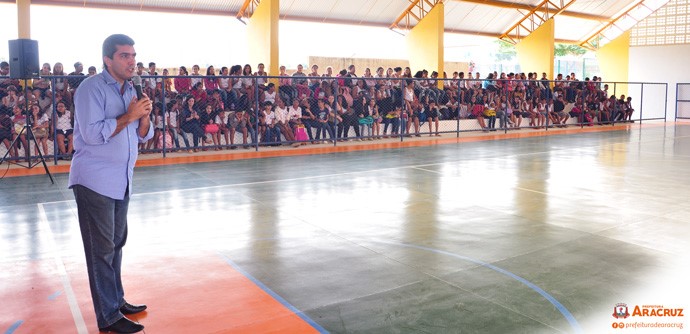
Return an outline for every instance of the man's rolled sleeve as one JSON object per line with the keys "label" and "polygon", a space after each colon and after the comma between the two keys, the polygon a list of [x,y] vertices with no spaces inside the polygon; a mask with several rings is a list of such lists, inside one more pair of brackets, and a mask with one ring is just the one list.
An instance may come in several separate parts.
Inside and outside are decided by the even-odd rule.
{"label": "man's rolled sleeve", "polygon": [[145,137],[141,137],[137,135],[138,137],[139,143],[144,143],[153,138],[154,129],[153,128],[153,122],[150,122],[149,125],[149,131],[148,131],[146,136]]}
{"label": "man's rolled sleeve", "polygon": [[[80,124],[82,137],[85,143],[89,145],[100,145],[108,143],[117,126],[117,120],[113,118],[106,118],[105,107],[105,98],[99,90],[92,89],[88,90],[78,90],[75,96],[75,104],[79,106],[82,111],[75,114],[75,121]],[[88,93],[79,94],[86,91]]]}

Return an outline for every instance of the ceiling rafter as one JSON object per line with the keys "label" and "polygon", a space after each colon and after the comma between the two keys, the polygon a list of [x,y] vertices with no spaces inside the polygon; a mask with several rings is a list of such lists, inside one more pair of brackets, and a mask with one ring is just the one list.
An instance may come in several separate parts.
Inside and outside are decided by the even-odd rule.
{"label": "ceiling rafter", "polygon": [[[535,8],[535,7],[525,4],[505,1],[493,0],[454,0],[460,2],[470,3],[495,7],[529,11]],[[610,17],[592,14],[569,11],[564,11],[559,15],[582,19],[597,21],[608,21]],[[541,8],[537,8],[537,11],[545,11]]]}
{"label": "ceiling rafter", "polygon": [[499,36],[499,39],[515,45],[523,38],[527,36],[548,20],[565,11],[565,9],[575,2],[575,0],[568,1],[564,0],[557,1],[555,0],[544,0],[525,14],[523,18],[509,28],[506,32]]}
{"label": "ceiling rafter", "polygon": [[260,2],[260,0],[245,0],[243,4],[237,14],[236,13],[236,18],[243,23],[245,23],[244,19],[250,19]]}
{"label": "ceiling rafter", "polygon": [[409,0],[410,4],[389,27],[392,31],[393,29],[409,30],[426,16],[438,3],[442,3],[444,0]]}
{"label": "ceiling rafter", "polygon": [[645,6],[644,2],[647,0],[641,0],[635,4],[616,17],[612,19],[605,25],[594,33],[589,36],[583,41],[578,45],[582,47],[590,50],[595,51],[600,47],[600,41],[605,37],[603,34],[607,29],[612,27],[616,27],[616,23],[628,16],[631,12],[640,6]]}

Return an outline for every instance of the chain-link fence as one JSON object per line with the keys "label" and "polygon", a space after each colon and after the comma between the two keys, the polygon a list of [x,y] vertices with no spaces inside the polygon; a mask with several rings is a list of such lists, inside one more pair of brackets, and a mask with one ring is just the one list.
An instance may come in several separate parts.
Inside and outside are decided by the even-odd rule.
{"label": "chain-link fence", "polygon": [[[290,76],[270,76],[242,75],[240,65],[228,69],[223,67],[219,76],[207,71],[207,75],[182,75],[176,76],[142,75],[144,92],[155,102],[151,117],[155,131],[153,139],[140,145],[140,152],[147,154],[244,149],[258,150],[265,147],[337,144],[347,141],[409,140],[418,137],[458,136],[468,131],[505,132],[527,128],[545,129],[575,125],[579,127],[666,118],[667,83],[611,83],[595,81],[553,81],[530,76],[490,74],[487,78],[465,78],[462,73],[449,79],[441,79],[423,72],[401,78],[395,74],[358,77],[344,70],[336,76],[314,76],[299,72]],[[2,95],[0,155],[7,155],[10,160],[21,160],[37,156],[37,148],[56,163],[60,159],[70,159],[73,152],[74,93],[84,76],[47,76],[28,82],[12,82],[5,78]],[[31,133],[25,130],[25,125],[31,125]]]}

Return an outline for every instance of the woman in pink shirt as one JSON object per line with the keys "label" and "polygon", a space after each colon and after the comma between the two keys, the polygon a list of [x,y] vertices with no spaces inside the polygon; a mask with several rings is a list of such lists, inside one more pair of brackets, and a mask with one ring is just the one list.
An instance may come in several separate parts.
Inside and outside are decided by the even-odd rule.
{"label": "woman in pink shirt", "polygon": [[188,72],[185,66],[180,66],[179,71],[179,76],[174,79],[174,87],[178,94],[189,94],[191,88],[191,79],[185,77],[188,76]]}
{"label": "woman in pink shirt", "polygon": [[218,89],[218,80],[216,76],[215,70],[213,66],[208,66],[206,76],[207,77],[203,78],[204,85],[208,94],[210,95],[214,90]]}

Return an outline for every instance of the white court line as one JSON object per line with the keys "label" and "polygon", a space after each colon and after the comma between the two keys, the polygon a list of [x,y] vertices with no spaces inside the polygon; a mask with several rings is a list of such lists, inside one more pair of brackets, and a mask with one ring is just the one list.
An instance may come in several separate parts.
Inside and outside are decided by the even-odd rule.
{"label": "white court line", "polygon": [[[467,160],[457,160],[453,161],[447,161],[435,163],[416,165],[409,165],[367,170],[348,172],[329,174],[283,179],[261,181],[229,184],[201,187],[179,189],[150,192],[143,192],[132,195],[132,197],[144,196],[145,195],[167,194],[171,192],[194,191],[216,189],[231,187],[256,185],[307,180],[313,179],[326,178],[365,173],[378,172],[405,169],[419,169],[420,167],[435,166],[451,163],[456,163],[465,161]],[[524,153],[501,156],[482,158],[486,160],[501,159],[514,157],[543,154],[551,152],[552,150],[544,151]],[[44,202],[43,204],[48,204],[73,203],[75,200],[65,200],[61,201]],[[568,148],[562,150],[573,150],[580,149],[583,147],[579,147],[575,148]]]}
{"label": "white court line", "polygon": [[[164,194],[172,192],[206,190],[229,187],[255,185],[297,181],[340,176],[374,172],[386,171],[411,168],[418,169],[422,167],[435,166],[451,163],[456,163],[465,161],[467,160],[456,160],[452,161],[446,161],[435,163],[415,165],[400,166],[385,168],[350,172],[310,176],[305,177],[284,179],[250,182],[211,186],[169,190],[153,192],[147,192],[137,193],[131,196],[136,197],[145,195]],[[589,149],[602,148],[623,143],[631,143],[628,141],[620,141],[622,142],[609,143],[601,145],[597,145],[583,146],[535,152],[523,153],[483,158],[487,160],[496,159],[503,159],[523,156],[543,154],[558,151],[563,151],[572,150],[577,151],[585,149]],[[677,136],[679,137],[662,138],[654,140],[648,140],[644,142],[664,141],[680,138],[690,137],[690,136]],[[75,202],[72,200],[46,202],[43,204],[57,204]],[[532,190],[519,188],[519,189],[544,194],[540,192]]]}
{"label": "white court line", "polygon": [[[547,193],[529,189],[520,187],[513,187],[516,189],[524,191],[536,193],[544,195],[548,195]],[[413,167],[413,169],[414,169],[426,172],[442,175],[446,175],[440,172],[422,168],[417,167]]]}
{"label": "white court line", "polygon": [[53,235],[44,207],[42,203],[38,203],[39,217],[41,229],[45,229],[48,233],[46,237],[48,244],[49,253],[52,253],[53,255],[60,279],[62,283],[75,324],[77,328],[77,333],[82,334],[89,334],[84,320],[78,305],[75,294],[72,288],[70,280],[68,276]]}

